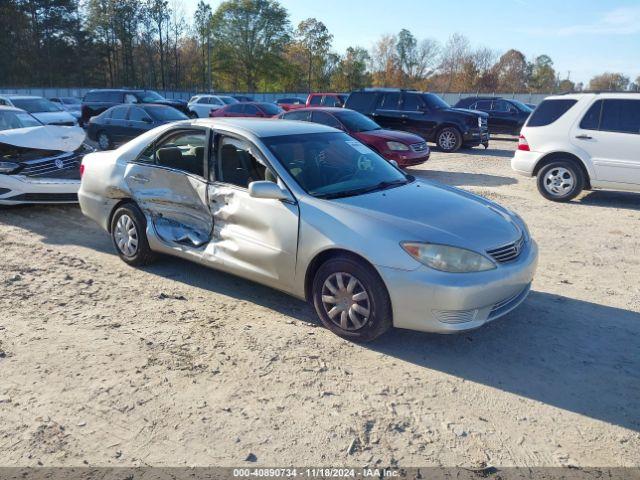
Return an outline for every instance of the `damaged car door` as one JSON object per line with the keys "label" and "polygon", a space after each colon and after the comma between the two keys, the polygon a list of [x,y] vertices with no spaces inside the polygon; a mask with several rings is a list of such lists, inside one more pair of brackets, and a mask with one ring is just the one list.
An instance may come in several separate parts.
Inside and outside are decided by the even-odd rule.
{"label": "damaged car door", "polygon": [[207,169],[209,129],[190,127],[171,130],[143,151],[135,161],[128,164],[125,175],[125,181],[135,200],[151,221],[156,234],[168,244],[199,248],[205,245],[212,237],[213,221],[207,200]]}
{"label": "damaged car door", "polygon": [[[214,220],[213,244],[216,258],[223,262],[227,270],[250,279],[280,288],[294,279],[297,249],[299,213],[298,205],[284,184],[276,175],[256,146],[243,139],[226,136],[218,140],[211,174],[212,182],[209,188],[209,201]],[[252,197],[248,188],[251,182],[269,181],[279,186],[282,193],[282,199]]]}

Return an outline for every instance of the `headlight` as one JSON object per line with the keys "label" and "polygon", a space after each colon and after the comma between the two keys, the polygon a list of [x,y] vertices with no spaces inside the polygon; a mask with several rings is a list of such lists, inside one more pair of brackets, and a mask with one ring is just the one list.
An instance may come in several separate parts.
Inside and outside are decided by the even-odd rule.
{"label": "headlight", "polygon": [[391,150],[396,151],[408,151],[409,149],[410,148],[406,145],[399,142],[396,142],[392,141],[386,143],[388,148]]}
{"label": "headlight", "polygon": [[412,242],[402,242],[401,246],[407,253],[420,262],[429,267],[444,272],[459,273],[478,272],[490,270],[496,268],[495,264],[485,256],[466,249],[444,245]]}
{"label": "headlight", "polygon": [[14,172],[20,168],[20,164],[12,162],[10,162],[0,161],[0,174],[7,174],[12,173]]}

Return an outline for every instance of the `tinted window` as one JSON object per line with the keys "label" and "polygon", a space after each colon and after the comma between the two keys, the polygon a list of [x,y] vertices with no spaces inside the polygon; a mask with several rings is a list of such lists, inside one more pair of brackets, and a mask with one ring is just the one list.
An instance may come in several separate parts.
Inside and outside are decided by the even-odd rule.
{"label": "tinted window", "polygon": [[309,119],[309,112],[307,111],[293,111],[286,113],[283,117],[284,119],[289,120],[293,120],[308,121]]}
{"label": "tinted window", "polygon": [[312,122],[321,124],[336,128],[341,128],[341,124],[332,116],[324,112],[312,112],[311,120]]}
{"label": "tinted window", "polygon": [[266,114],[271,115],[279,115],[277,114],[284,112],[281,108],[274,104],[266,103],[261,103],[260,107]]}
{"label": "tinted window", "polygon": [[104,102],[117,103],[121,103],[123,100],[123,94],[120,92],[107,92],[104,96],[102,100],[98,100]]}
{"label": "tinted window", "polygon": [[594,130],[598,130],[599,128],[601,111],[602,107],[602,99],[594,103],[589,109],[583,118],[579,125],[581,129]]}
{"label": "tinted window", "polygon": [[249,113],[249,111],[244,104],[239,104],[235,105],[231,105],[227,107],[224,111],[230,113],[241,113],[245,112]]}
{"label": "tinted window", "polygon": [[369,111],[376,97],[375,93],[355,92],[350,94],[347,100],[347,107],[358,111],[365,112]]}
{"label": "tinted window", "polygon": [[[255,105],[249,104],[244,104],[243,106],[242,104],[245,113],[248,114],[255,115],[261,113]],[[231,106],[233,107],[229,107],[229,108],[233,108],[237,106]]]}
{"label": "tinted window", "polygon": [[600,130],[616,132],[640,134],[640,100],[611,99],[609,100],[604,100],[600,126]]}
{"label": "tinted window", "polygon": [[320,105],[322,100],[322,97],[317,95],[315,96],[311,96],[309,104],[312,105]]}
{"label": "tinted window", "polygon": [[345,109],[345,110],[335,114],[338,119],[346,128],[350,132],[362,132],[366,131],[379,130],[381,127],[367,116],[351,110]]}
{"label": "tinted window", "polygon": [[127,113],[129,107],[114,107],[112,110],[111,114],[111,118],[114,120],[122,120],[126,119]]}
{"label": "tinted window", "polygon": [[491,110],[492,102],[491,100],[481,100],[477,102],[476,101],[475,108],[473,105],[469,107],[472,108],[483,111],[487,111]]}
{"label": "tinted window", "polygon": [[191,173],[199,176],[204,177],[204,157],[206,141],[206,134],[201,131],[179,131],[164,138],[155,148],[155,161],[159,165],[182,171]]}
{"label": "tinted window", "polygon": [[449,104],[442,99],[442,98],[437,95],[431,93],[427,93],[422,95],[423,100],[429,109],[433,109],[435,110],[442,109],[446,109],[450,108]]}
{"label": "tinted window", "polygon": [[338,97],[334,96],[325,96],[324,99],[324,105],[330,107],[340,107],[343,105],[343,101],[341,101]]}
{"label": "tinted window", "polygon": [[[224,138],[219,149],[218,168],[218,180],[222,182],[238,186],[246,189],[251,182],[265,180],[266,176],[267,167],[259,161],[250,152],[249,145],[235,139],[229,138]],[[271,174],[269,178],[275,178]]]}
{"label": "tinted window", "polygon": [[419,95],[417,94],[404,94],[403,101],[403,110],[408,111],[418,111],[424,108],[424,105]]}
{"label": "tinted window", "polygon": [[149,117],[149,116],[146,111],[140,108],[136,107],[132,107],[130,110],[129,115],[129,120],[134,121],[141,121],[144,119]]}
{"label": "tinted window", "polygon": [[83,101],[86,102],[93,102],[102,101],[103,96],[101,92],[89,92],[84,96]]}
{"label": "tinted window", "polygon": [[527,127],[536,127],[549,125],[557,120],[569,110],[572,106],[576,104],[577,100],[571,99],[554,99],[552,100],[544,100],[532,114],[527,123]]}
{"label": "tinted window", "polygon": [[188,118],[186,115],[176,109],[171,107],[153,106],[147,106],[145,109],[148,115],[152,117],[153,119],[164,122],[184,120]]}
{"label": "tinted window", "polygon": [[219,97],[225,105],[226,104],[231,104],[240,103],[235,98],[227,96],[222,96],[224,97]]}
{"label": "tinted window", "polygon": [[210,98],[208,97],[202,97],[197,100],[198,105],[199,104],[209,104],[210,102]]}
{"label": "tinted window", "polygon": [[382,109],[391,110],[397,110],[399,107],[400,97],[400,93],[394,93],[386,93],[383,97],[378,107],[378,108]]}
{"label": "tinted window", "polygon": [[498,112],[504,113],[508,113],[511,109],[510,104],[507,102],[503,100],[497,100],[492,103],[494,104],[493,105],[492,110]]}

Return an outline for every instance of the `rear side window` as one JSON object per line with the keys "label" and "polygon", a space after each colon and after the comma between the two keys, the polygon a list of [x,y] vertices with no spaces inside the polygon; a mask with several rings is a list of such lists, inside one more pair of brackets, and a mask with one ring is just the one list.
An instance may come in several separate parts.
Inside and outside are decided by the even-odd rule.
{"label": "rear side window", "polygon": [[88,92],[84,97],[83,101],[86,102],[96,102],[103,101],[103,99],[104,95],[100,92]]}
{"label": "rear side window", "polygon": [[311,118],[311,122],[317,123],[329,126],[335,128],[341,128],[341,124],[332,116],[326,113],[322,112],[313,112]]}
{"label": "rear side window", "polygon": [[122,106],[124,107],[116,107],[112,109],[111,118],[114,120],[122,120],[126,119],[128,110],[129,110],[129,107]]}
{"label": "rear side window", "polygon": [[321,103],[322,97],[318,95],[314,96],[311,96],[309,104],[312,105],[320,105]]}
{"label": "rear side window", "polygon": [[490,111],[492,106],[492,101],[488,100],[481,100],[476,103],[475,108],[476,109],[483,111]]}
{"label": "rear side window", "polygon": [[378,107],[378,108],[386,110],[397,110],[399,107],[400,97],[400,93],[386,93],[383,97]]}
{"label": "rear side window", "polygon": [[598,100],[591,106],[581,121],[579,126],[581,129],[592,130],[598,130],[599,128],[601,112],[603,103],[602,100]]}
{"label": "rear side window", "polygon": [[614,132],[640,134],[640,100],[612,99],[604,100],[602,111],[600,126],[600,130]]}
{"label": "rear side window", "polygon": [[527,127],[537,127],[549,125],[557,120],[565,114],[571,107],[577,103],[577,100],[571,99],[554,99],[552,100],[544,100],[532,114],[527,123]]}
{"label": "rear side window", "polygon": [[351,109],[364,113],[368,113],[373,107],[376,97],[375,93],[355,92],[351,93],[347,99],[345,107]]}
{"label": "rear side window", "polygon": [[307,111],[292,111],[294,112],[289,112],[284,115],[283,118],[287,120],[309,121],[309,112]]}
{"label": "rear side window", "polygon": [[405,93],[403,97],[403,111],[411,111],[415,112],[424,108],[424,104],[421,99],[419,95],[415,94],[409,94]]}

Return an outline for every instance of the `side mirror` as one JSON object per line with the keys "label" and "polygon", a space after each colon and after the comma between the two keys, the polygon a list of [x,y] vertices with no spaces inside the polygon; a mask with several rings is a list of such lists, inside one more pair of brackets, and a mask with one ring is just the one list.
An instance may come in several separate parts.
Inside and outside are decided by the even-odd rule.
{"label": "side mirror", "polygon": [[250,197],[263,199],[284,200],[292,200],[290,194],[275,183],[270,181],[254,181],[249,184],[248,189]]}

